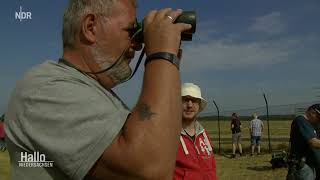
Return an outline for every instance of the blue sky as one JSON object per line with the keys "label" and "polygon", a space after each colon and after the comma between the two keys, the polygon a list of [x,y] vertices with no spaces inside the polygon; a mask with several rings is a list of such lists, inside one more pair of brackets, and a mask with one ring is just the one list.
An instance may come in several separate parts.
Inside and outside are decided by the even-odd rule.
{"label": "blue sky", "polygon": [[[164,7],[181,8],[185,10],[196,10],[198,19],[197,31],[192,42],[183,42],[183,61],[181,67],[182,82],[192,82],[198,84],[202,89],[203,95],[210,103],[206,111],[213,111],[212,100],[216,101],[222,110],[244,109],[264,106],[262,92],[266,92],[270,105],[288,104],[320,100],[320,83],[319,78],[320,56],[320,26],[319,22],[320,14],[320,1],[316,0],[301,1],[291,0],[271,0],[267,1],[247,0],[233,0],[223,1],[205,0],[201,1],[165,0],[152,1],[138,0],[137,16],[140,20],[150,9],[159,9]],[[0,40],[1,57],[0,64],[1,68],[0,75],[0,113],[5,111],[6,104],[17,80],[31,67],[48,59],[56,60],[62,55],[61,29],[62,25],[62,17],[67,1],[6,0],[1,3],[0,17],[1,27]],[[133,106],[138,98],[142,81],[143,67],[141,67],[136,76],[128,82],[119,86],[115,90],[129,106]],[[32,19],[19,21],[15,19],[15,12],[20,10],[21,5],[23,11],[28,11],[32,13]]]}

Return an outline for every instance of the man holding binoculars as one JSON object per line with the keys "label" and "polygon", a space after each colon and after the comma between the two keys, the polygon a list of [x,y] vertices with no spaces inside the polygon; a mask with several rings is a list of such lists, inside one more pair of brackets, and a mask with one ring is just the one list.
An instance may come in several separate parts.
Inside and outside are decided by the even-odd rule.
{"label": "man holding binoculars", "polygon": [[[143,23],[143,40],[147,57],[142,88],[138,101],[132,110],[128,109],[112,90],[114,86],[126,80],[131,74],[129,64],[136,51],[141,48],[141,43],[133,41],[136,18],[135,0],[71,0],[64,14],[63,23],[63,55],[59,62],[49,61],[30,69],[18,84],[11,97],[5,118],[8,148],[11,160],[12,179],[129,179],[172,179],[181,127],[181,97],[178,54],[181,38],[181,33],[191,28],[191,24],[173,23],[182,11],[168,8],[150,11],[145,17]],[[29,153],[38,152],[45,155],[46,160],[54,163],[52,168],[37,167],[33,168],[19,167],[20,155],[25,152]]]}

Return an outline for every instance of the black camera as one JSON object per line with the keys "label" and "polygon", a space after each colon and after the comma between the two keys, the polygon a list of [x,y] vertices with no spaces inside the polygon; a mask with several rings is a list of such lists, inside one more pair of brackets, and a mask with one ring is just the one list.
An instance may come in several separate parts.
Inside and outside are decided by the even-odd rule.
{"label": "black camera", "polygon": [[[184,41],[191,41],[192,39],[192,37],[196,30],[196,15],[195,11],[183,11],[181,15],[177,17],[175,21],[172,23],[184,23],[192,25],[192,27],[188,30],[181,33],[181,40]],[[134,31],[133,40],[140,43],[143,43],[143,24],[138,22],[137,21]]]}

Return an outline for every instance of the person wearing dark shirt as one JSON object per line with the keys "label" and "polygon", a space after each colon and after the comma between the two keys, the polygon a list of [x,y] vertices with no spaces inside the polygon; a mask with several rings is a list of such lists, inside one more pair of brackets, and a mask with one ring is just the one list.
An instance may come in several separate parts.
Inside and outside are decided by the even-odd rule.
{"label": "person wearing dark shirt", "polygon": [[241,157],[242,153],[241,136],[241,123],[237,114],[235,113],[233,113],[231,118],[231,122],[232,140],[232,156],[230,157],[235,158],[236,156],[236,148],[238,145],[239,152]]}
{"label": "person wearing dark shirt", "polygon": [[316,176],[315,172],[315,168],[320,166],[320,141],[317,137],[317,134],[315,128],[320,121],[320,104],[314,104],[308,108],[304,115],[298,116],[292,121],[290,135],[290,143],[289,162],[289,166],[288,171],[287,180],[314,180]]}

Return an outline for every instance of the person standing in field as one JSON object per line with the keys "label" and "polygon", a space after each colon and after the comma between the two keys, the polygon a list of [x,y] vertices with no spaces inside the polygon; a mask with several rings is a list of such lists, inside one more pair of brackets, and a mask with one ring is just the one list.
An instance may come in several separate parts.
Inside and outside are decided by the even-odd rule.
{"label": "person standing in field", "polygon": [[242,155],[241,135],[241,123],[239,117],[237,113],[233,113],[231,117],[231,122],[232,140],[232,156],[230,157],[235,158],[236,156],[236,147],[238,147],[240,156]]}
{"label": "person standing in field", "polygon": [[255,147],[257,147],[257,154],[258,156],[261,152],[260,147],[261,142],[261,138],[263,131],[264,126],[263,123],[258,117],[257,113],[252,114],[253,118],[250,122],[249,127],[249,129],[251,137],[251,156],[253,156],[254,155]]}
{"label": "person standing in field", "polygon": [[174,173],[174,180],[179,180],[183,179],[188,180],[216,180],[216,165],[215,158],[213,150],[213,146],[210,142],[209,135],[208,133],[198,121],[197,118],[198,114],[206,107],[207,101],[201,96],[201,92],[200,88],[196,85],[192,83],[184,83],[181,90],[182,102],[182,127],[180,135],[180,143],[178,149],[176,160],[176,165]]}

